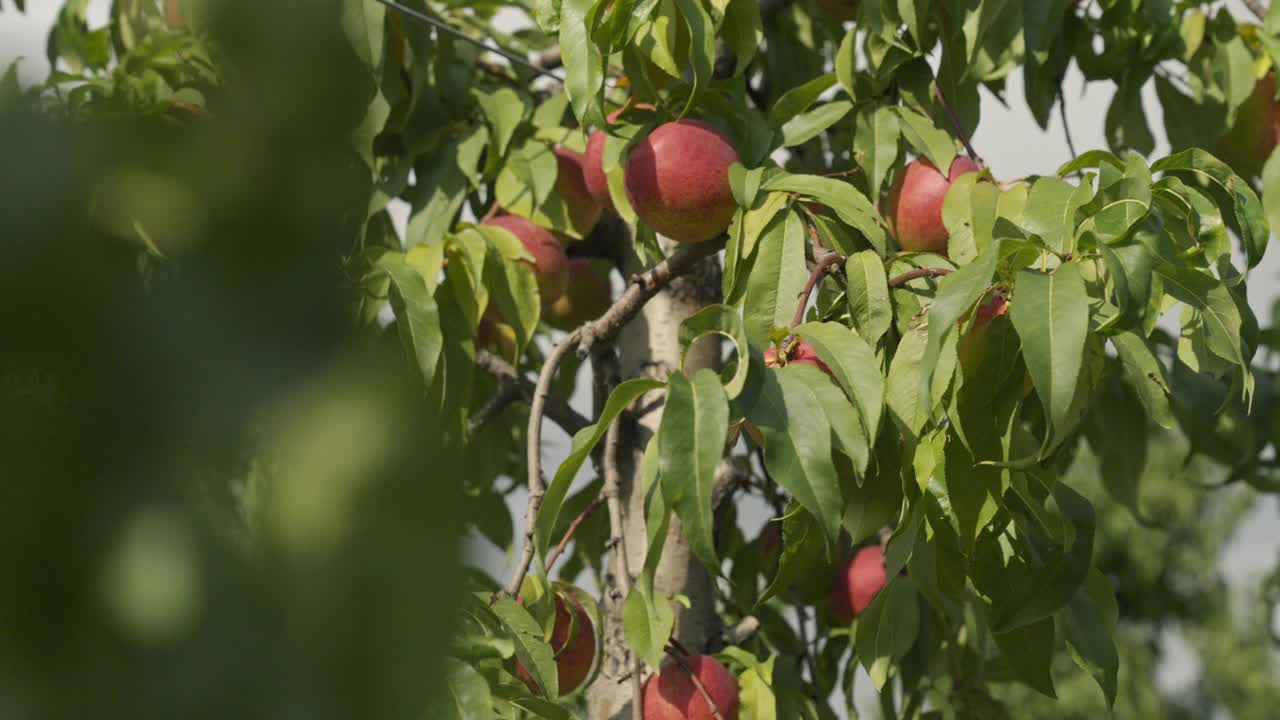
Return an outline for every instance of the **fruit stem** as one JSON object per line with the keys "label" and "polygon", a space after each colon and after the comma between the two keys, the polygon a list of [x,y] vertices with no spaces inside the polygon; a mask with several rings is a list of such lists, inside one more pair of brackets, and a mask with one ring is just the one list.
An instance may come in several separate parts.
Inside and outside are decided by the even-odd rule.
{"label": "fruit stem", "polygon": [[803,323],[805,311],[808,305],[811,296],[816,286],[823,276],[829,271],[830,267],[841,262],[845,258],[834,252],[829,252],[818,260],[811,273],[805,288],[801,294],[798,305],[792,324],[793,328]]}
{"label": "fruit stem", "polygon": [[[985,161],[977,154],[972,145],[970,135],[963,127],[955,111],[935,81],[933,88],[934,95],[945,111],[950,121],[960,138],[970,157],[980,166],[985,167]],[[939,169],[945,174],[950,171]]]}
{"label": "fruit stem", "polygon": [[918,268],[895,277],[888,281],[889,287],[899,287],[913,280],[926,277],[939,277],[947,275],[955,271],[948,268]]}
{"label": "fruit stem", "polygon": [[694,674],[682,656],[673,651],[672,647],[666,648],[667,653],[683,671],[687,674],[697,690],[707,704],[713,716],[717,720],[725,720],[720,710],[708,691],[696,674]]}
{"label": "fruit stem", "polygon": [[580,525],[603,505],[603,498],[598,497],[590,504],[572,521],[561,540],[553,551],[548,557],[546,564],[548,575],[564,551]]}

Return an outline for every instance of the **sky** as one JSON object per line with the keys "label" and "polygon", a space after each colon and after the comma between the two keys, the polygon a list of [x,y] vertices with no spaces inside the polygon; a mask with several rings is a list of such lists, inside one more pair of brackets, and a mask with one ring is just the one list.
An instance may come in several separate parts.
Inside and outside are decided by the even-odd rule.
{"label": "sky", "polygon": [[[1022,100],[1020,72],[1015,72],[1009,81],[1009,106],[983,91],[982,122],[971,141],[997,178],[1008,180],[1034,174],[1050,174],[1071,157],[1059,114],[1055,111],[1047,130],[1040,129]],[[1234,586],[1242,586],[1273,569],[1280,551],[1280,504],[1274,496],[1262,500],[1221,556],[1219,570]],[[28,0],[26,14],[16,13],[13,0],[0,0],[0,70],[17,57],[25,58],[19,68],[20,78],[27,82],[39,81],[49,72],[44,52],[46,33],[62,3],[51,0]],[[1109,83],[1087,83],[1074,67],[1064,81],[1067,114],[1074,143],[1079,152],[1106,147],[1103,120],[1115,87]],[[1264,326],[1269,323],[1273,300],[1280,294],[1280,247],[1274,247],[1250,278],[1250,301]],[[1159,682],[1166,689],[1174,689],[1192,680],[1197,672],[1194,656],[1174,637],[1175,651],[1159,672]],[[470,543],[470,558],[499,577],[507,576],[511,559],[483,540]],[[546,426],[544,465],[555,468],[567,454],[570,438],[550,422]],[[750,502],[742,508],[740,521],[745,531],[753,533],[766,521],[768,512],[762,503]],[[1144,102],[1152,129],[1162,127],[1162,113],[1149,84]],[[95,27],[107,20],[110,0],[90,0],[90,21]],[[524,492],[515,492],[511,498],[515,523],[523,522]],[[1238,18],[1250,17],[1242,1],[1234,0],[1225,3]],[[571,400],[581,413],[589,415],[590,399],[583,393]],[[1158,144],[1152,158],[1166,154],[1169,147],[1157,131]],[[864,678],[860,685],[865,689],[869,684]],[[862,696],[860,706],[869,700]],[[523,527],[516,527],[517,538]]]}

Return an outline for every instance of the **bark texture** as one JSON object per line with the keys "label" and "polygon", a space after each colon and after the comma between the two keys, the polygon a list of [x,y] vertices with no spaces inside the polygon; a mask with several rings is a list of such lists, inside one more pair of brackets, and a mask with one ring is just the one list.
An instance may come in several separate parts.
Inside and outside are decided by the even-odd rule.
{"label": "bark texture", "polygon": [[[670,287],[652,299],[624,330],[618,341],[621,378],[648,376],[662,378],[680,367],[678,328],[682,321],[702,308],[720,301],[721,274],[718,256],[702,261],[693,272],[673,282]],[[715,609],[713,583],[686,543],[677,519],[673,519],[654,584],[662,592],[683,594],[690,598],[692,609],[676,606],[675,638],[696,653],[721,636],[722,629]],[[639,475],[644,450],[661,423],[663,394],[659,392],[642,397],[625,417],[630,420],[623,425],[619,455],[624,515],[623,522],[629,565],[633,572],[642,567],[647,547]],[[626,648],[621,616],[622,597],[612,579],[605,593],[602,670],[588,694],[589,717],[593,720],[631,720],[630,655]],[[703,367],[719,367],[720,343],[707,337],[694,346],[684,367],[690,374]],[[624,251],[621,266],[625,278],[645,269],[633,252]],[[662,240],[663,248],[670,253],[674,244]]]}

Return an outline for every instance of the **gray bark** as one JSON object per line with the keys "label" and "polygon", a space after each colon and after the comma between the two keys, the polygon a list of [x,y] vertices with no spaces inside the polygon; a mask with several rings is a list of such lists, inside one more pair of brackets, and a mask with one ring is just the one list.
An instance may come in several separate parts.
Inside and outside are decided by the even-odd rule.
{"label": "gray bark", "polygon": [[[721,301],[721,273],[718,256],[703,261],[693,273],[678,279],[646,305],[641,314],[625,328],[618,342],[621,378],[648,377],[664,378],[679,368],[680,350],[677,334],[680,322],[707,305]],[[692,604],[689,609],[676,605],[675,638],[695,653],[705,650],[723,631],[716,611],[712,581],[685,541],[678,520],[673,519],[655,578],[656,590],[688,596]],[[619,451],[624,531],[629,566],[633,574],[642,567],[647,548],[639,474],[644,450],[661,423],[663,395],[659,392],[643,396],[632,409],[642,414],[629,414]],[[631,720],[631,684],[626,680],[632,666],[621,623],[621,605],[623,600],[614,583],[605,591],[602,669],[588,695],[589,717],[593,720]],[[720,342],[706,337],[692,349],[684,368],[691,373],[701,368],[720,366]],[[625,278],[645,269],[633,252],[626,251],[621,268]],[[663,241],[663,248],[670,251],[672,244]],[[611,561],[610,573],[616,572]]]}

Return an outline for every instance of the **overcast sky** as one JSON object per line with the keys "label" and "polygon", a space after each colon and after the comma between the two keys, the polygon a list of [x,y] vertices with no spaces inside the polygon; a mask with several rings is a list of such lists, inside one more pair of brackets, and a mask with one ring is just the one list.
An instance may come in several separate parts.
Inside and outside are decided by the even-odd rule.
{"label": "overcast sky", "polygon": [[[973,144],[998,178],[1007,179],[1054,172],[1070,155],[1057,110],[1047,131],[1040,130],[1022,100],[1020,72],[1011,76],[1008,109],[984,91],[981,126],[974,135]],[[41,80],[49,70],[44,56],[45,36],[61,3],[53,0],[29,0],[26,15],[15,12],[13,0],[0,0],[0,70],[17,57],[25,58],[20,66],[20,77],[29,82]],[[1280,546],[1280,512],[1275,497],[1264,498],[1221,558],[1220,571],[1237,586],[1273,569]],[[1082,76],[1074,68],[1065,81],[1069,120],[1075,145],[1079,151],[1106,147],[1102,123],[1115,86],[1099,82],[1086,87]],[[1269,321],[1272,302],[1280,292],[1280,248],[1274,248],[1251,277],[1250,300],[1264,325]],[[1182,652],[1161,671],[1161,684],[1167,687],[1179,686],[1196,675],[1194,660]],[[485,543],[477,543],[473,550],[474,559],[501,577],[506,574],[509,559]],[[554,468],[567,454],[568,438],[553,424],[547,424],[547,464]],[[752,503],[741,515],[744,529],[753,533],[767,516],[761,503]],[[91,21],[95,26],[107,21],[110,0],[90,0]],[[1162,114],[1149,85],[1146,105],[1152,129],[1162,128]],[[1239,19],[1248,17],[1248,12],[1239,0],[1226,2]],[[517,523],[523,519],[523,493],[518,493],[511,499],[522,511],[513,513]],[[573,398],[580,411],[589,413],[589,400],[584,396]],[[1169,146],[1160,138],[1153,158],[1166,154]],[[861,688],[869,687],[864,678]]]}

